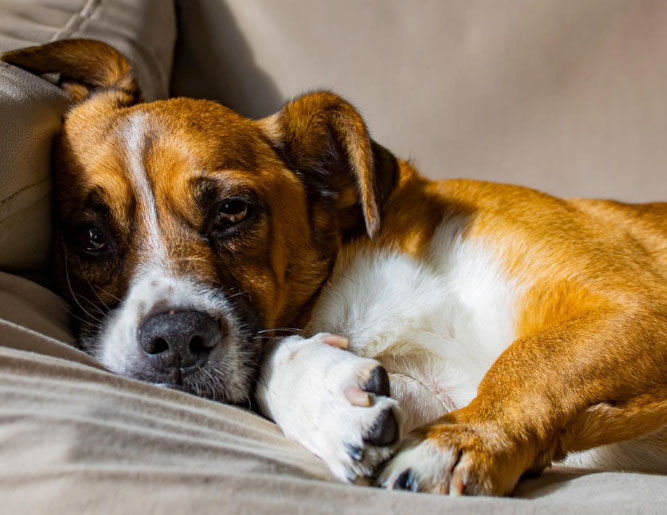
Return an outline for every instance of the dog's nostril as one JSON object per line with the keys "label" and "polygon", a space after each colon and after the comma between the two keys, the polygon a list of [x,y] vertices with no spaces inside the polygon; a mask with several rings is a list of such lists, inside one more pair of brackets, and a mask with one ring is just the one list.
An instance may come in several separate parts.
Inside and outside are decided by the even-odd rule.
{"label": "dog's nostril", "polygon": [[191,339],[189,346],[190,352],[194,355],[199,355],[209,351],[211,347],[206,345],[205,344],[204,340],[201,336],[197,335]]}
{"label": "dog's nostril", "polygon": [[145,352],[152,355],[159,354],[168,350],[169,346],[167,342],[162,338],[156,338],[149,341],[144,347]]}
{"label": "dog's nostril", "polygon": [[196,364],[200,365],[206,362],[214,348],[220,344],[223,337],[219,321],[206,313],[193,311],[180,312],[170,311],[165,313],[154,315],[145,320],[139,328],[139,343],[145,354],[152,357],[155,366],[166,369],[172,367],[186,368]]}

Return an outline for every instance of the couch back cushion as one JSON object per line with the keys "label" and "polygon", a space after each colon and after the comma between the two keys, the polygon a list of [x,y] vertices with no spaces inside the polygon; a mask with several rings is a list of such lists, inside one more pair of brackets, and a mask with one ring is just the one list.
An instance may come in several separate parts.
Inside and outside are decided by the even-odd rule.
{"label": "couch back cushion", "polygon": [[216,98],[247,115],[262,116],[276,109],[287,98],[315,88],[330,88],[346,97],[361,110],[375,139],[402,157],[414,159],[422,172],[433,178],[466,177],[528,185],[562,196],[611,197],[631,201],[667,200],[667,2],[589,0],[584,2],[507,0],[499,2],[484,0],[340,0],[328,2],[301,0],[180,0],[182,43],[175,62],[173,93]]}
{"label": "couch back cushion", "polygon": [[[0,270],[25,273],[44,270],[50,255],[51,232],[50,211],[50,163],[51,143],[60,126],[62,114],[68,105],[68,99],[61,89],[46,80],[0,62]],[[103,40],[115,46],[133,62],[144,96],[148,99],[167,97],[176,28],[174,6],[171,1],[155,0],[6,0],[0,3],[0,52],[61,39],[81,37]]]}

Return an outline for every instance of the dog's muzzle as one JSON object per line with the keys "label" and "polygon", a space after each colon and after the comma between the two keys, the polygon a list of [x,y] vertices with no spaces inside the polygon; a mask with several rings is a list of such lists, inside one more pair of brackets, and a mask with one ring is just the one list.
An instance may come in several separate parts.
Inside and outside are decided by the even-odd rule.
{"label": "dog's muzzle", "polygon": [[139,344],[145,365],[149,367],[155,380],[176,385],[182,382],[183,377],[202,368],[207,362],[211,354],[221,343],[225,334],[220,322],[207,313],[196,311],[170,311],[147,317],[139,327]]}

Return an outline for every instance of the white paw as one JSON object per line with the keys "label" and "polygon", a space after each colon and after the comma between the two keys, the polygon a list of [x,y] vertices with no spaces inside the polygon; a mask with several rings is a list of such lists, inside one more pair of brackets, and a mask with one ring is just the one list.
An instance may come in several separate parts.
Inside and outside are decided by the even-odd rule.
{"label": "white paw", "polygon": [[325,461],[335,476],[344,481],[355,482],[360,479],[373,476],[378,466],[391,457],[400,439],[400,414],[397,402],[389,397],[389,381],[386,371],[374,360],[366,359],[326,343],[330,336],[322,333],[309,339],[293,338],[282,340],[264,365],[257,397],[265,412],[279,424],[287,436],[302,444]]}
{"label": "white paw", "polygon": [[416,492],[422,491],[442,494],[461,495],[466,478],[460,477],[456,469],[461,455],[453,449],[438,449],[430,441],[408,441],[403,444],[401,449],[382,471],[377,480],[378,485],[387,488],[405,490]]}
{"label": "white paw", "polygon": [[416,431],[407,437],[401,444],[400,449],[384,468],[377,479],[378,484],[386,488],[452,495],[506,495],[512,491],[525,467],[520,458],[521,443],[517,441],[501,428],[490,423],[479,425],[451,422],[443,417],[442,421]]}

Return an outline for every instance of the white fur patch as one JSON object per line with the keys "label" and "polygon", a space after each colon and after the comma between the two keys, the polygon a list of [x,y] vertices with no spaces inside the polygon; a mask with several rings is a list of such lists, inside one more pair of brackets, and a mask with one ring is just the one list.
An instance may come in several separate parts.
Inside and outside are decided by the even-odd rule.
{"label": "white fur patch", "polygon": [[157,269],[149,270],[135,277],[122,303],[107,317],[98,337],[97,357],[109,370],[124,375],[133,375],[133,371],[142,361],[138,338],[138,329],[142,321],[152,315],[170,310],[179,311],[198,311],[206,313],[219,320],[224,320],[228,328],[224,348],[224,362],[208,364],[216,370],[210,370],[224,376],[225,382],[224,388],[230,395],[230,400],[240,401],[247,397],[248,377],[241,373],[248,361],[240,323],[236,318],[230,305],[223,295],[188,279],[171,276]]}
{"label": "white fur patch", "polygon": [[458,450],[446,448],[438,448],[431,441],[425,440],[399,452],[387,465],[382,471],[377,480],[378,484],[384,487],[392,487],[403,473],[410,474],[410,480],[404,489],[415,491],[431,491],[434,487],[441,489],[440,493],[448,493],[451,473],[454,466],[459,459]]}
{"label": "white fur patch", "polygon": [[365,357],[378,359],[390,373],[401,374],[413,379],[435,393],[443,407],[441,413],[435,415],[433,400],[425,398],[424,416],[441,415],[447,411],[465,406],[474,398],[480,381],[496,359],[515,339],[514,328],[515,310],[521,290],[503,272],[496,254],[480,240],[464,239],[461,235],[458,220],[444,222],[433,239],[430,256],[420,261],[400,253],[379,249],[363,250],[352,258],[348,266],[336,268],[316,307],[309,329],[313,332],[327,331],[348,336],[351,350]]}
{"label": "white fur patch", "polygon": [[560,463],[569,466],[609,470],[615,470],[667,474],[667,427],[663,429],[636,439],[602,446],[585,451],[571,454]]}

